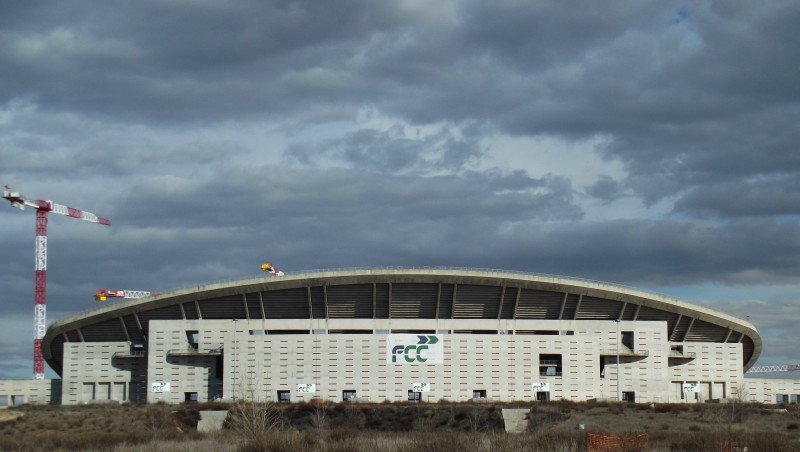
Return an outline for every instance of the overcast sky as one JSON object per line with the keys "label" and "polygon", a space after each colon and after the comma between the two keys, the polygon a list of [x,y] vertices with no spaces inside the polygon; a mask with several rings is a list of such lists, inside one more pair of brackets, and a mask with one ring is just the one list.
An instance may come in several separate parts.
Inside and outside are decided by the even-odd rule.
{"label": "overcast sky", "polygon": [[[97,306],[92,296],[99,287],[163,291],[208,282],[259,275],[260,263],[271,260],[284,272],[360,266],[459,266],[515,270],[596,279],[667,294],[753,321],[765,340],[759,364],[799,363],[800,181],[800,2],[792,1],[452,1],[142,1],[3,1],[0,5],[0,181],[34,199],[48,199],[111,219],[111,228],[49,215],[48,322]],[[0,207],[0,378],[31,378],[32,364],[35,213]]]}

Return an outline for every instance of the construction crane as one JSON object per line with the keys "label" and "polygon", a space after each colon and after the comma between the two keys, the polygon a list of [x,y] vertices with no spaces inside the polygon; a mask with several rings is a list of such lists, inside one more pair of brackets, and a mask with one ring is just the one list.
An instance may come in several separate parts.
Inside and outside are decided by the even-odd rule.
{"label": "construction crane", "polygon": [[48,200],[30,200],[24,197],[20,192],[12,191],[9,185],[4,185],[3,198],[9,201],[13,207],[23,210],[26,206],[36,209],[35,274],[34,307],[34,379],[39,380],[44,379],[44,361],[41,350],[41,343],[46,329],[46,283],[47,261],[47,214],[50,212],[110,227],[111,223],[108,219],[98,217],[94,214],[58,204]]}
{"label": "construction crane", "polygon": [[749,369],[746,373],[756,373],[777,372],[800,371],[800,364],[783,364],[785,365],[760,366],[756,366]]}
{"label": "construction crane", "polygon": [[157,292],[130,290],[120,290],[106,289],[100,288],[94,295],[96,301],[106,301],[109,297],[113,298],[134,299],[138,299],[156,295]]}
{"label": "construction crane", "polygon": [[261,267],[262,271],[272,274],[274,276],[282,276],[285,274],[277,268],[271,263],[273,262],[268,262],[261,265]]}

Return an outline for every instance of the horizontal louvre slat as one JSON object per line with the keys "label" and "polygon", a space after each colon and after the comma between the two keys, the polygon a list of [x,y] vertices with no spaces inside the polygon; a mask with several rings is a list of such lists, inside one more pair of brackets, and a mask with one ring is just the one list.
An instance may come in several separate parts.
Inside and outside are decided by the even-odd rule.
{"label": "horizontal louvre slat", "polygon": [[85,341],[90,342],[114,342],[118,341],[123,342],[127,340],[118,317],[82,327],[81,330]]}
{"label": "horizontal louvre slat", "polygon": [[494,286],[464,285],[459,285],[456,295],[456,301],[453,307],[453,318],[460,319],[468,318],[479,319],[487,319],[496,318],[499,306],[501,288]]}
{"label": "horizontal louvre slat", "polygon": [[560,311],[563,298],[563,294],[556,292],[524,289],[520,295],[516,310],[516,319],[557,319]]}
{"label": "horizontal louvre slat", "polygon": [[307,293],[306,288],[299,288],[262,292],[262,298],[264,305],[265,315],[267,319],[278,319],[282,318],[293,319],[305,319],[310,318],[309,308],[307,298]]}
{"label": "horizontal louvre slat", "polygon": [[373,318],[373,307],[372,298],[373,292],[371,284],[362,284],[358,285],[349,285],[327,286],[328,314],[328,318]]}
{"label": "horizontal louvre slat", "polygon": [[453,299],[455,288],[454,284],[440,284],[441,292],[439,296],[439,307],[438,318],[443,319],[448,319],[453,318]]}
{"label": "horizontal louvre slat", "polygon": [[124,324],[133,342],[144,342],[144,337],[141,332],[134,316],[131,315],[123,317]]}
{"label": "horizontal louvre slat", "polygon": [[514,317],[515,306],[517,295],[522,288],[516,288],[508,287],[505,292],[503,301],[502,310],[500,317],[502,319],[513,319]]}
{"label": "horizontal louvre slat", "polygon": [[380,319],[385,319],[389,318],[389,284],[380,283],[375,285],[375,293],[376,301],[375,312],[374,317]]}
{"label": "horizontal louvre slat", "polygon": [[436,300],[438,289],[438,284],[393,284],[392,291],[391,318],[431,319],[436,317]]}
{"label": "horizontal louvre slat", "polygon": [[312,308],[313,318],[318,319],[322,319],[326,318],[327,314],[325,310],[325,297],[323,286],[311,287],[311,304]]}
{"label": "horizontal louvre slat", "polygon": [[644,320],[649,321],[669,321],[674,319],[676,315],[675,313],[660,310],[645,306],[642,306],[639,310],[639,314],[636,320],[640,321]]}
{"label": "horizontal louvre slat", "polygon": [[720,342],[724,341],[728,330],[720,326],[699,320],[696,320],[692,326],[684,341]]}
{"label": "horizontal louvre slat", "polygon": [[196,307],[194,302],[187,302],[182,304],[187,319],[199,319]]}
{"label": "horizontal louvre slat", "polygon": [[583,320],[616,320],[622,308],[622,303],[618,301],[610,300],[599,298],[584,296],[580,305],[576,318]]}
{"label": "horizontal louvre slat", "polygon": [[670,339],[671,341],[678,342],[685,340],[686,333],[688,328],[692,322],[692,318],[684,315],[678,323],[678,325]]}
{"label": "horizontal louvre slat", "polygon": [[580,296],[576,294],[569,294],[565,306],[564,311],[561,318],[564,319],[575,319],[575,314]]}
{"label": "horizontal louvre slat", "polygon": [[254,293],[250,293],[246,294],[246,304],[248,313],[250,319],[259,319],[263,318],[261,310],[261,305],[258,292]]}
{"label": "horizontal louvre slat", "polygon": [[247,317],[244,306],[242,295],[230,295],[227,296],[204,300],[199,300],[200,311],[203,319],[246,319]]}
{"label": "horizontal louvre slat", "polygon": [[638,304],[630,303],[629,302],[626,306],[622,316],[621,320],[628,321],[632,321],[639,306]]}

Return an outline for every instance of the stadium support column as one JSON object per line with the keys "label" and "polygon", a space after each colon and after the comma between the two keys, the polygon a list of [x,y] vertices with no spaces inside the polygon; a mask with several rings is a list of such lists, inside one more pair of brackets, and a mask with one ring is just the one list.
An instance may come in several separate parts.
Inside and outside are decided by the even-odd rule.
{"label": "stadium support column", "polygon": [[233,388],[232,393],[233,400],[235,403],[236,399],[237,373],[237,337],[238,323],[238,319],[233,319],[233,324],[234,328],[233,335]]}
{"label": "stadium support column", "polygon": [[615,319],[616,327],[616,375],[617,397],[617,402],[621,401],[620,371],[620,356],[619,352],[620,336],[620,319]]}

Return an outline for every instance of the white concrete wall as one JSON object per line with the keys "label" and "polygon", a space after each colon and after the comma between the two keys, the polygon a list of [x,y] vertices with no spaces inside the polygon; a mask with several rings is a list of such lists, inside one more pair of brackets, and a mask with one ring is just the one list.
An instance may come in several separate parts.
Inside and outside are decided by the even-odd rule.
{"label": "white concrete wall", "polygon": [[800,379],[745,378],[743,381],[743,390],[742,399],[750,401],[760,401],[766,403],[797,403],[800,398]]}
{"label": "white concrete wall", "polygon": [[0,380],[0,408],[25,404],[39,404],[60,403],[61,381],[48,379],[38,380]]}
{"label": "white concrete wall", "polygon": [[[703,402],[736,397],[736,390],[742,379],[743,372],[742,365],[742,345],[738,343],[712,343],[686,342],[674,344],[683,346],[685,354],[694,353],[697,358],[686,361],[674,361],[669,368],[670,382],[671,382],[669,402]],[[682,394],[682,387],[684,383],[698,383],[699,392],[695,393]]]}
{"label": "white concrete wall", "polygon": [[[151,320],[149,325],[147,358],[113,357],[130,350],[130,343],[66,343],[64,351],[64,403],[81,403],[102,400],[130,400],[134,386],[145,395],[147,401],[183,402],[190,393],[200,402],[220,397],[277,400],[277,391],[289,391],[292,401],[306,401],[316,397],[340,402],[343,390],[355,390],[359,399],[373,402],[407,400],[412,383],[429,383],[430,391],[422,394],[423,400],[471,400],[474,390],[484,390],[489,400],[535,400],[531,383],[550,383],[550,400],[616,400],[619,393],[633,391],[637,402],[693,402],[736,397],[737,388],[742,388],[742,344],[695,343],[669,344],[666,322],[560,321],[534,320],[450,320],[356,319],[244,320]],[[444,363],[387,363],[386,334],[262,334],[269,330],[425,330],[435,332],[458,330],[515,330],[558,331],[560,335],[486,334],[439,334],[444,346]],[[774,403],[778,394],[800,394],[800,381],[746,379],[748,399]],[[562,376],[540,376],[539,358],[546,353],[562,355]],[[617,330],[634,332],[633,355],[621,347],[619,373],[616,364]],[[695,359],[670,359],[670,345],[683,345],[685,355],[695,353]],[[699,396],[681,397],[684,382],[699,382]],[[198,330],[197,352],[191,353],[186,331]],[[314,394],[297,393],[297,384],[315,383],[317,390]],[[154,392],[153,385],[169,384],[169,390]],[[606,371],[601,377],[601,361]],[[128,384],[138,379],[141,384]]]}
{"label": "white concrete wall", "polygon": [[136,384],[136,380],[142,380],[147,371],[145,358],[115,357],[115,354],[129,354],[131,345],[126,342],[66,342],[64,346],[64,354],[62,403],[69,404],[89,403],[114,400],[119,402],[136,400],[136,392],[141,390],[141,385]]}
{"label": "white concrete wall", "polygon": [[[449,334],[441,335],[445,348],[444,363],[387,363],[386,334],[327,334],[251,335],[250,330],[291,329],[416,329],[420,330],[487,329],[497,328],[499,322],[478,320],[352,320],[237,321],[234,341],[234,322],[229,320],[181,321],[151,321],[148,389],[156,382],[169,383],[170,393],[149,393],[149,400],[183,402],[186,392],[197,392],[200,402],[214,394],[208,382],[214,378],[215,356],[165,358],[169,350],[188,349],[187,330],[199,330],[199,351],[224,347],[224,378],[222,391],[224,398],[243,397],[277,400],[277,390],[289,390],[293,401],[308,400],[314,396],[340,401],[344,390],[356,390],[358,398],[375,402],[386,400],[406,400],[413,382],[427,382],[432,389],[422,395],[425,400],[470,400],[474,390],[485,390],[489,400],[530,400],[536,398],[530,386],[534,382],[549,382],[551,400],[617,399],[616,361],[607,356],[605,378],[600,377],[601,349],[606,355],[616,347],[617,323],[606,321],[501,321],[507,329],[561,331],[562,335],[523,335]],[[636,351],[648,351],[647,356],[621,357],[621,391],[635,391],[637,401],[667,401],[668,391],[666,324],[662,322],[620,322],[621,331],[635,331]],[[562,376],[539,376],[539,357],[543,354],[561,354]],[[296,387],[304,382],[317,385],[317,394],[297,394]]]}

